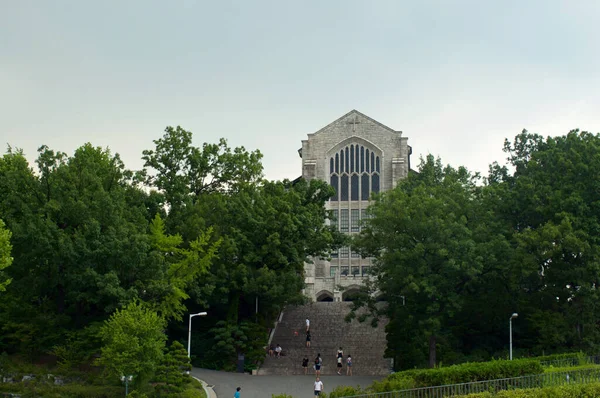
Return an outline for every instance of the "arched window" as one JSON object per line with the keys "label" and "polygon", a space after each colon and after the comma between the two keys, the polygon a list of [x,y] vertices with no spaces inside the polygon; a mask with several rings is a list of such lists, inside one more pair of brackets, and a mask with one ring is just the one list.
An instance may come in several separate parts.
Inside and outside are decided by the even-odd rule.
{"label": "arched window", "polygon": [[342,148],[330,157],[330,182],[335,191],[332,201],[348,201],[369,200],[371,192],[380,192],[380,175],[382,167],[380,157],[372,150],[365,146],[352,143]]}
{"label": "arched window", "polygon": [[361,161],[360,171],[361,173],[365,171],[364,168],[364,148],[365,147],[361,146],[360,151],[360,163]]}
{"label": "arched window", "polygon": [[372,177],[372,192],[379,193],[380,189],[380,182],[379,175],[377,174],[373,174]]}
{"label": "arched window", "polygon": [[335,173],[334,175],[331,175],[331,186],[334,188],[335,192],[331,199],[333,201],[338,201],[338,197],[339,197],[338,193],[339,189],[338,184],[338,177]]}
{"label": "arched window", "polygon": [[371,166],[370,171],[373,172],[375,171],[375,157],[373,152],[371,152]]}
{"label": "arched window", "polygon": [[369,176],[367,173],[363,173],[361,177],[361,200],[369,200],[369,194],[370,190],[369,183]]}
{"label": "arched window", "polygon": [[349,178],[347,174],[343,174],[341,177],[341,188],[340,201],[348,201],[349,182]]}
{"label": "arched window", "polygon": [[349,151],[347,147],[346,147],[344,151],[345,157],[345,172],[348,173],[349,171]]}
{"label": "arched window", "polygon": [[359,178],[357,174],[352,174],[351,179],[351,200],[354,201],[358,201],[359,199]]}

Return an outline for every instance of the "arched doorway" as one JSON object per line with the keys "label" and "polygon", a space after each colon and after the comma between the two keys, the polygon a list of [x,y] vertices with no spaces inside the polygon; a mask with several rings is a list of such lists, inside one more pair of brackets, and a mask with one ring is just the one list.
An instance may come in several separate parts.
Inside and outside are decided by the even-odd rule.
{"label": "arched doorway", "polygon": [[360,293],[360,286],[356,285],[352,285],[350,286],[346,287],[342,295],[342,301],[355,301]]}
{"label": "arched doorway", "polygon": [[316,296],[317,302],[333,302],[334,300],[334,296],[332,292],[325,290],[321,290]]}

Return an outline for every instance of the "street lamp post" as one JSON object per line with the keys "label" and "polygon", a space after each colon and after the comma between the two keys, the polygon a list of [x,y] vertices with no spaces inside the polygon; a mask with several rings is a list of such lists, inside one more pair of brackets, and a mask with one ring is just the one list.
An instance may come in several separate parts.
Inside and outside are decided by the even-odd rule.
{"label": "street lamp post", "polygon": [[206,316],[207,314],[207,312],[199,312],[201,313],[194,314],[190,314],[189,319],[188,338],[188,347],[187,349],[188,353],[188,357],[191,358],[191,326],[192,318],[196,316]]}
{"label": "street lamp post", "polygon": [[131,375],[127,376],[121,376],[121,381],[125,383],[126,390],[125,393],[126,397],[128,394],[128,383],[132,381],[133,377],[134,376]]}
{"label": "street lamp post", "polygon": [[512,348],[512,319],[513,319],[518,317],[518,313],[513,313],[509,319],[509,360],[511,360],[513,359]]}

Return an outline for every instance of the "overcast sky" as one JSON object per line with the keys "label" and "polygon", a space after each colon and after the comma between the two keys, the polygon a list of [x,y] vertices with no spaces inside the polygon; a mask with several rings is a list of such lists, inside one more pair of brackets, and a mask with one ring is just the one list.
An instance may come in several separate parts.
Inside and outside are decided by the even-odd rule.
{"label": "overcast sky", "polygon": [[413,166],[421,154],[434,153],[445,163],[487,173],[488,163],[506,158],[501,149],[504,138],[516,136],[523,128],[544,135],[561,135],[574,128],[600,132],[600,0],[409,1],[395,0],[214,1],[86,0],[0,0],[0,143],[22,148],[32,160],[41,144],[69,153],[87,141],[120,153],[128,169],[142,168],[141,151],[153,148],[152,140],[161,137],[166,125],[179,125],[193,132],[196,145],[226,137],[230,144],[263,151],[266,178],[273,179],[294,178],[302,174],[297,150],[307,133],[311,134],[354,108],[407,136],[413,149]]}

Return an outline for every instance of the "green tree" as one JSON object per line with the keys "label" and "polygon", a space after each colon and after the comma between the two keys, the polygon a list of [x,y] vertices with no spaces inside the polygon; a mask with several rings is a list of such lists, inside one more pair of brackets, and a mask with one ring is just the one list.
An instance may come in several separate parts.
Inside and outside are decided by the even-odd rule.
{"label": "green tree", "polygon": [[210,242],[212,230],[201,231],[199,237],[189,243],[189,249],[182,248],[183,239],[179,234],[173,235],[166,234],[164,223],[158,213],[150,224],[150,233],[151,243],[157,258],[157,262],[163,264],[162,268],[166,270],[165,277],[155,280],[164,286],[159,289],[153,289],[154,292],[163,294],[152,296],[148,294],[144,297],[151,302],[156,310],[166,319],[174,318],[176,320],[181,320],[186,308],[183,302],[190,297],[186,291],[190,284],[198,277],[206,272],[217,251],[220,241]]}
{"label": "green tree", "polygon": [[145,294],[155,294],[152,287],[161,286],[155,280],[167,274],[152,252],[148,232],[148,208],[153,208],[153,204],[143,190],[138,187],[133,174],[125,168],[118,155],[112,155],[109,150],[86,144],[75,151],[71,157],[42,146],[37,160],[38,172],[34,174],[21,151],[10,151],[0,159],[0,212],[12,233],[14,265],[5,271],[12,280],[11,287],[0,303],[0,344],[32,354],[49,350],[65,341],[72,332],[106,319],[117,307]]}
{"label": "green tree", "polygon": [[113,315],[108,319],[100,330],[100,334],[103,344],[100,358],[96,361],[99,365],[103,366],[108,374],[116,377],[133,375],[139,384],[150,379],[162,359],[167,337],[164,333],[166,322],[162,317],[139,301],[133,301],[122,309],[117,309]]}
{"label": "green tree", "polygon": [[563,349],[567,347],[595,351],[600,337],[596,326],[600,318],[600,314],[596,304],[600,298],[597,287],[600,282],[600,209],[597,195],[600,178],[600,135],[574,130],[563,136],[546,138],[524,131],[511,142],[505,141],[505,151],[509,156],[509,165],[515,172],[511,175],[497,168],[495,188],[501,193],[502,200],[497,210],[513,229],[516,267],[520,272],[512,293],[520,314],[518,337],[526,346],[535,351]]}
{"label": "green tree", "polygon": [[160,364],[157,368],[154,380],[159,384],[155,384],[155,389],[160,396],[171,396],[183,391],[186,384],[190,382],[191,378],[188,373],[192,369],[185,347],[177,341],[174,341],[166,351]]}
{"label": "green tree", "polygon": [[4,222],[0,218],[0,292],[5,291],[8,284],[10,284],[11,280],[10,278],[6,277],[3,270],[9,267],[12,263],[13,259],[11,255],[12,246],[10,242],[11,234],[9,230],[5,228]]}
{"label": "green tree", "polygon": [[374,271],[376,282],[374,287],[387,299],[388,305],[386,312],[390,319],[388,339],[388,347],[392,354],[406,344],[405,334],[409,329],[413,336],[426,337],[429,342],[429,366],[436,366],[436,350],[440,338],[448,334],[447,326],[462,309],[465,303],[465,295],[471,284],[483,269],[483,260],[475,233],[478,226],[478,189],[475,183],[477,178],[463,168],[443,167],[440,160],[436,160],[430,155],[419,165],[419,172],[411,175],[394,189],[377,197],[369,210],[371,216],[356,243],[366,255],[377,256]]}

